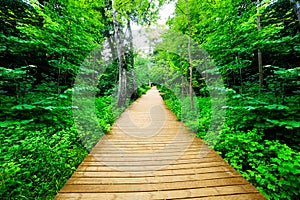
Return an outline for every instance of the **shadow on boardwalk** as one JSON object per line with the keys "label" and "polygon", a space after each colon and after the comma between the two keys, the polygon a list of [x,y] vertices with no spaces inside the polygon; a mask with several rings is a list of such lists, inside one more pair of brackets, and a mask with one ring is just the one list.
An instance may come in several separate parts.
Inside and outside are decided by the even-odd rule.
{"label": "shadow on boardwalk", "polygon": [[178,121],[175,115],[169,110],[166,107],[156,88],[152,88],[143,96],[131,105],[121,116],[114,125],[111,133],[104,136],[80,165],[77,170],[57,195],[55,199],[102,199],[138,200],[147,199],[187,199],[246,200],[267,199],[220,157],[217,153],[212,150],[207,151],[204,156],[200,155],[200,149],[204,144],[199,138],[195,138],[191,131],[185,127],[183,123]]}

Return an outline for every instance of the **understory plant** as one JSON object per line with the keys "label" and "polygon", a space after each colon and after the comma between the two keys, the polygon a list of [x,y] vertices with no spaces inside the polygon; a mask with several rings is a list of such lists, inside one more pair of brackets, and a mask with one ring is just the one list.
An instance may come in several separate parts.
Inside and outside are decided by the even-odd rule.
{"label": "understory plant", "polygon": [[[226,119],[222,129],[217,134],[218,138],[214,148],[222,157],[244,177],[254,185],[269,199],[279,200],[282,199],[288,199],[290,200],[297,199],[300,194],[299,190],[300,186],[300,156],[300,152],[283,143],[278,139],[270,140],[268,126],[262,129],[262,126],[256,126],[252,124],[251,116],[255,113],[248,113],[255,108],[254,105],[261,103],[254,100],[251,106],[240,106],[245,102],[240,102],[238,107],[234,98],[240,98],[239,96],[232,98],[229,93],[228,98],[229,105],[225,107],[227,111]],[[211,105],[209,97],[199,97],[198,100],[200,110],[198,119],[193,119],[194,123],[186,123],[191,129],[196,128],[194,124],[198,123],[198,127],[196,135],[205,141],[207,132],[210,126],[211,118]],[[175,113],[179,120],[181,120],[182,107],[184,102],[178,99],[169,91],[161,86],[164,100],[169,109]],[[261,109],[280,109],[280,107],[273,105],[269,106],[266,102]],[[251,115],[248,121],[246,113]],[[190,103],[185,101],[185,104]],[[281,134],[277,133],[278,137]]]}

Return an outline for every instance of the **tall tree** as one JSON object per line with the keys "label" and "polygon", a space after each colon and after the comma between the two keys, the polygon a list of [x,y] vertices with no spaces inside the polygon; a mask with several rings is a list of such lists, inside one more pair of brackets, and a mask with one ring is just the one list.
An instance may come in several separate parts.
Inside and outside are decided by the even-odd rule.
{"label": "tall tree", "polygon": [[126,76],[127,65],[126,62],[124,48],[122,33],[121,29],[121,25],[119,21],[120,17],[118,12],[115,6],[114,5],[114,1],[111,2],[113,2],[113,6],[112,10],[113,14],[114,34],[115,39],[116,43],[118,62],[119,76],[118,91],[118,95],[117,93],[118,99],[118,104],[117,102],[118,107],[120,107],[124,105],[126,101],[126,92],[127,94],[126,88],[127,90],[126,81],[127,77]]}
{"label": "tall tree", "polygon": [[[262,59],[262,55],[261,50],[262,49],[258,48],[258,58],[259,74],[259,86],[262,87],[263,87],[263,72]],[[259,8],[260,10],[260,0],[257,0],[257,22],[258,34],[260,34],[261,28],[261,18]]]}
{"label": "tall tree", "polygon": [[186,0],[186,11],[188,27],[188,50],[189,68],[189,87],[190,101],[190,105],[192,110],[194,109],[193,94],[192,81],[193,83],[193,66],[191,52],[191,33],[192,35],[191,28],[191,23],[189,7],[188,0]]}
{"label": "tall tree", "polygon": [[[163,0],[158,0],[156,4],[151,1],[145,0],[124,1],[116,0],[112,1],[113,9],[112,9],[114,29],[114,36],[116,44],[117,51],[119,75],[118,96],[118,106],[120,107],[124,105],[126,101],[127,96],[133,94],[136,88],[136,79],[134,71],[134,62],[133,45],[132,41],[133,39],[131,27],[131,20],[142,25],[148,24],[150,25],[152,21],[156,19],[159,7],[162,5]],[[127,29],[129,34],[128,42],[126,42],[125,37],[122,31],[123,24],[127,25]],[[131,86],[127,85],[131,83]]]}

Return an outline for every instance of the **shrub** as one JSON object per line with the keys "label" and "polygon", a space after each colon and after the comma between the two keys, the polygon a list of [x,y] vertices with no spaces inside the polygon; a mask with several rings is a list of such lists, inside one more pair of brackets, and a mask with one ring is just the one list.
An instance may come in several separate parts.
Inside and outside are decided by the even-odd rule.
{"label": "shrub", "polygon": [[2,131],[0,135],[1,147],[0,155],[1,159],[0,168],[0,196],[5,199],[51,199],[58,191],[72,174],[87,154],[86,150],[81,144],[75,128],[73,127],[57,132],[50,128],[39,131],[26,130],[24,127],[19,126],[14,129],[10,130],[9,129]]}
{"label": "shrub", "polygon": [[300,153],[294,151],[285,144],[281,144],[277,141],[262,140],[263,134],[254,129],[247,132],[239,131],[226,127],[222,132],[219,143],[215,146],[215,150],[221,152],[222,156],[227,161],[236,169],[248,180],[254,184],[265,196],[271,199],[296,199],[300,194],[299,190],[300,186],[300,181],[298,177],[300,176]]}

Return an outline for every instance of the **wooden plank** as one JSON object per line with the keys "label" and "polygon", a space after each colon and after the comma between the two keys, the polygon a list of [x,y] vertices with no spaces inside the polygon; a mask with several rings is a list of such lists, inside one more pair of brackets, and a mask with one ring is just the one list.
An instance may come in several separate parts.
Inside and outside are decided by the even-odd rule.
{"label": "wooden plank", "polygon": [[[197,163],[175,164],[171,164],[160,169],[158,170],[163,170],[182,169],[189,169],[204,168],[220,166],[228,166],[223,162],[210,162],[208,163]],[[128,165],[103,165],[105,164],[97,165],[93,165],[90,164],[86,165],[80,165],[77,169],[77,171],[111,171],[115,170],[115,167],[120,167],[125,166],[123,167],[128,167]],[[129,165],[132,169],[133,170],[138,170],[142,167],[153,167],[150,165],[145,165],[133,166]]]}
{"label": "wooden plank", "polygon": [[[100,200],[98,199],[105,200],[147,200],[151,199],[151,194],[145,193],[131,193],[133,194],[128,193],[122,194],[123,193],[112,195],[113,194],[93,193],[62,193],[62,194],[57,195],[56,200],[77,200],[81,199],[96,200]],[[195,197],[173,198],[175,200],[185,199],[204,200],[263,200],[267,198],[262,197],[262,195],[258,193],[249,193],[247,194],[238,194],[220,195],[216,196],[216,195],[209,196]],[[166,198],[155,198],[158,199],[168,199]],[[156,200],[153,197],[152,200]]]}
{"label": "wooden plank", "polygon": [[113,158],[99,159],[93,156],[88,156],[83,162],[82,164],[89,163],[99,163],[108,164],[119,165],[119,163],[123,163],[125,166],[127,162],[129,166],[130,165],[141,165],[143,162],[145,166],[146,165],[157,165],[161,164],[155,161],[167,161],[171,162],[168,164],[177,163],[192,163],[196,162],[201,163],[205,163],[218,161],[222,160],[218,157],[202,158],[181,158],[174,161],[172,157],[167,159],[162,158],[150,159],[147,160],[138,158],[134,160],[130,160],[132,161],[129,163],[128,162],[128,160],[122,159],[117,160]]}
{"label": "wooden plank", "polygon": [[147,200],[160,199],[183,199],[198,198],[200,199],[210,197],[212,199],[216,198],[221,199],[226,195],[228,200],[230,195],[233,200],[239,195],[243,194],[243,198],[251,200],[249,198],[253,197],[253,193],[258,199],[262,200],[266,199],[261,194],[248,192],[244,190],[239,186],[225,186],[229,188],[231,192],[222,195],[217,192],[216,188],[200,188],[181,190],[162,191],[148,192],[140,192],[118,193],[65,193],[61,193],[55,198],[58,199],[103,199],[112,200],[118,199],[122,200],[143,199]]}
{"label": "wooden plank", "polygon": [[[69,192],[74,192],[78,193],[83,192],[96,193],[103,192],[107,193],[124,192],[136,192],[159,191],[179,190],[187,189],[202,188],[215,187],[220,189],[217,189],[220,194],[232,192],[231,190],[237,188],[228,188],[227,186],[232,186],[237,185],[244,189],[241,184],[247,184],[247,181],[241,177],[234,177],[232,178],[227,178],[208,180],[194,181],[178,182],[166,183],[162,184],[158,183],[148,183],[146,182],[142,184],[116,184],[118,185],[110,184],[76,184],[70,185],[72,184],[68,184],[60,191],[64,193]],[[226,186],[225,188],[220,186]]]}
{"label": "wooden plank", "polygon": [[96,154],[91,154],[87,156],[87,160],[96,161],[104,161],[102,162],[113,161],[127,162],[146,161],[166,161],[168,160],[175,161],[179,159],[186,159],[184,160],[191,159],[198,159],[199,162],[203,161],[204,163],[206,158],[215,158],[215,156],[211,154],[206,154],[205,158],[201,158],[199,154],[190,155],[186,155],[182,157],[179,153],[167,156],[168,155],[160,155],[160,153],[154,153],[156,154],[150,153],[141,155],[134,153],[127,152],[129,153],[124,152],[123,154],[112,156],[114,155],[108,156],[110,155]]}
{"label": "wooden plank", "polygon": [[[261,197],[263,196],[259,193],[248,193],[246,194],[238,194],[222,195],[206,197],[198,197],[200,198],[195,197],[193,198],[192,199],[197,200],[263,200],[267,198]],[[179,200],[179,198],[176,198],[176,200]],[[188,199],[186,198],[184,198],[184,199]],[[190,199],[192,198],[188,198],[189,199]]]}
{"label": "wooden plank", "polygon": [[92,177],[94,178],[82,177],[79,178],[73,177],[69,179],[68,184],[96,184],[94,185],[101,184],[132,184],[153,183],[158,183],[162,184],[166,183],[179,182],[196,181],[205,180],[218,179],[225,178],[242,177],[239,175],[235,175],[224,172],[213,172],[209,173],[194,175],[188,175],[190,174],[178,175],[168,176],[167,178],[164,176],[148,176],[138,177],[124,177],[126,178],[119,177],[115,178],[113,177],[109,177],[103,178],[105,177],[98,178]]}
{"label": "wooden plank", "polygon": [[140,152],[150,150],[157,150],[152,147],[160,147],[166,151],[166,153],[172,152],[176,152],[184,150],[187,152],[200,152],[201,148],[202,147],[198,145],[186,146],[184,145],[176,147],[175,146],[167,145],[156,145],[158,146],[152,145],[125,145],[127,144],[115,146],[114,142],[113,144],[112,142],[111,145],[107,145],[93,148],[92,152],[103,151],[108,151],[108,153],[114,153],[124,149],[125,150],[134,151],[136,150]]}
{"label": "wooden plank", "polygon": [[226,167],[221,166],[219,167],[202,168],[196,169],[178,169],[174,170],[158,171],[150,171],[152,172],[144,171],[139,172],[129,171],[130,167],[123,169],[128,169],[128,171],[112,171],[108,173],[106,172],[100,171],[96,172],[92,172],[86,171],[88,172],[77,171],[72,175],[75,177],[129,177],[136,176],[134,177],[154,176],[163,176],[182,175],[187,174],[194,175],[207,173],[216,172],[224,172],[226,169],[227,171]]}
{"label": "wooden plank", "polygon": [[[121,148],[119,152],[104,152],[100,150],[101,151],[92,151],[92,153],[91,155],[95,157],[121,157],[125,155],[125,156],[144,157],[149,154],[151,157],[151,155],[157,157],[157,156],[162,157],[178,156],[188,158],[200,157],[200,152],[198,151],[191,151],[179,152],[181,151],[175,152],[177,151],[172,152],[168,152],[162,151],[163,152],[153,151],[137,151],[139,152],[133,151],[121,151]],[[214,157],[215,155],[215,153],[213,152],[209,152],[209,153],[204,156],[207,157]]]}

